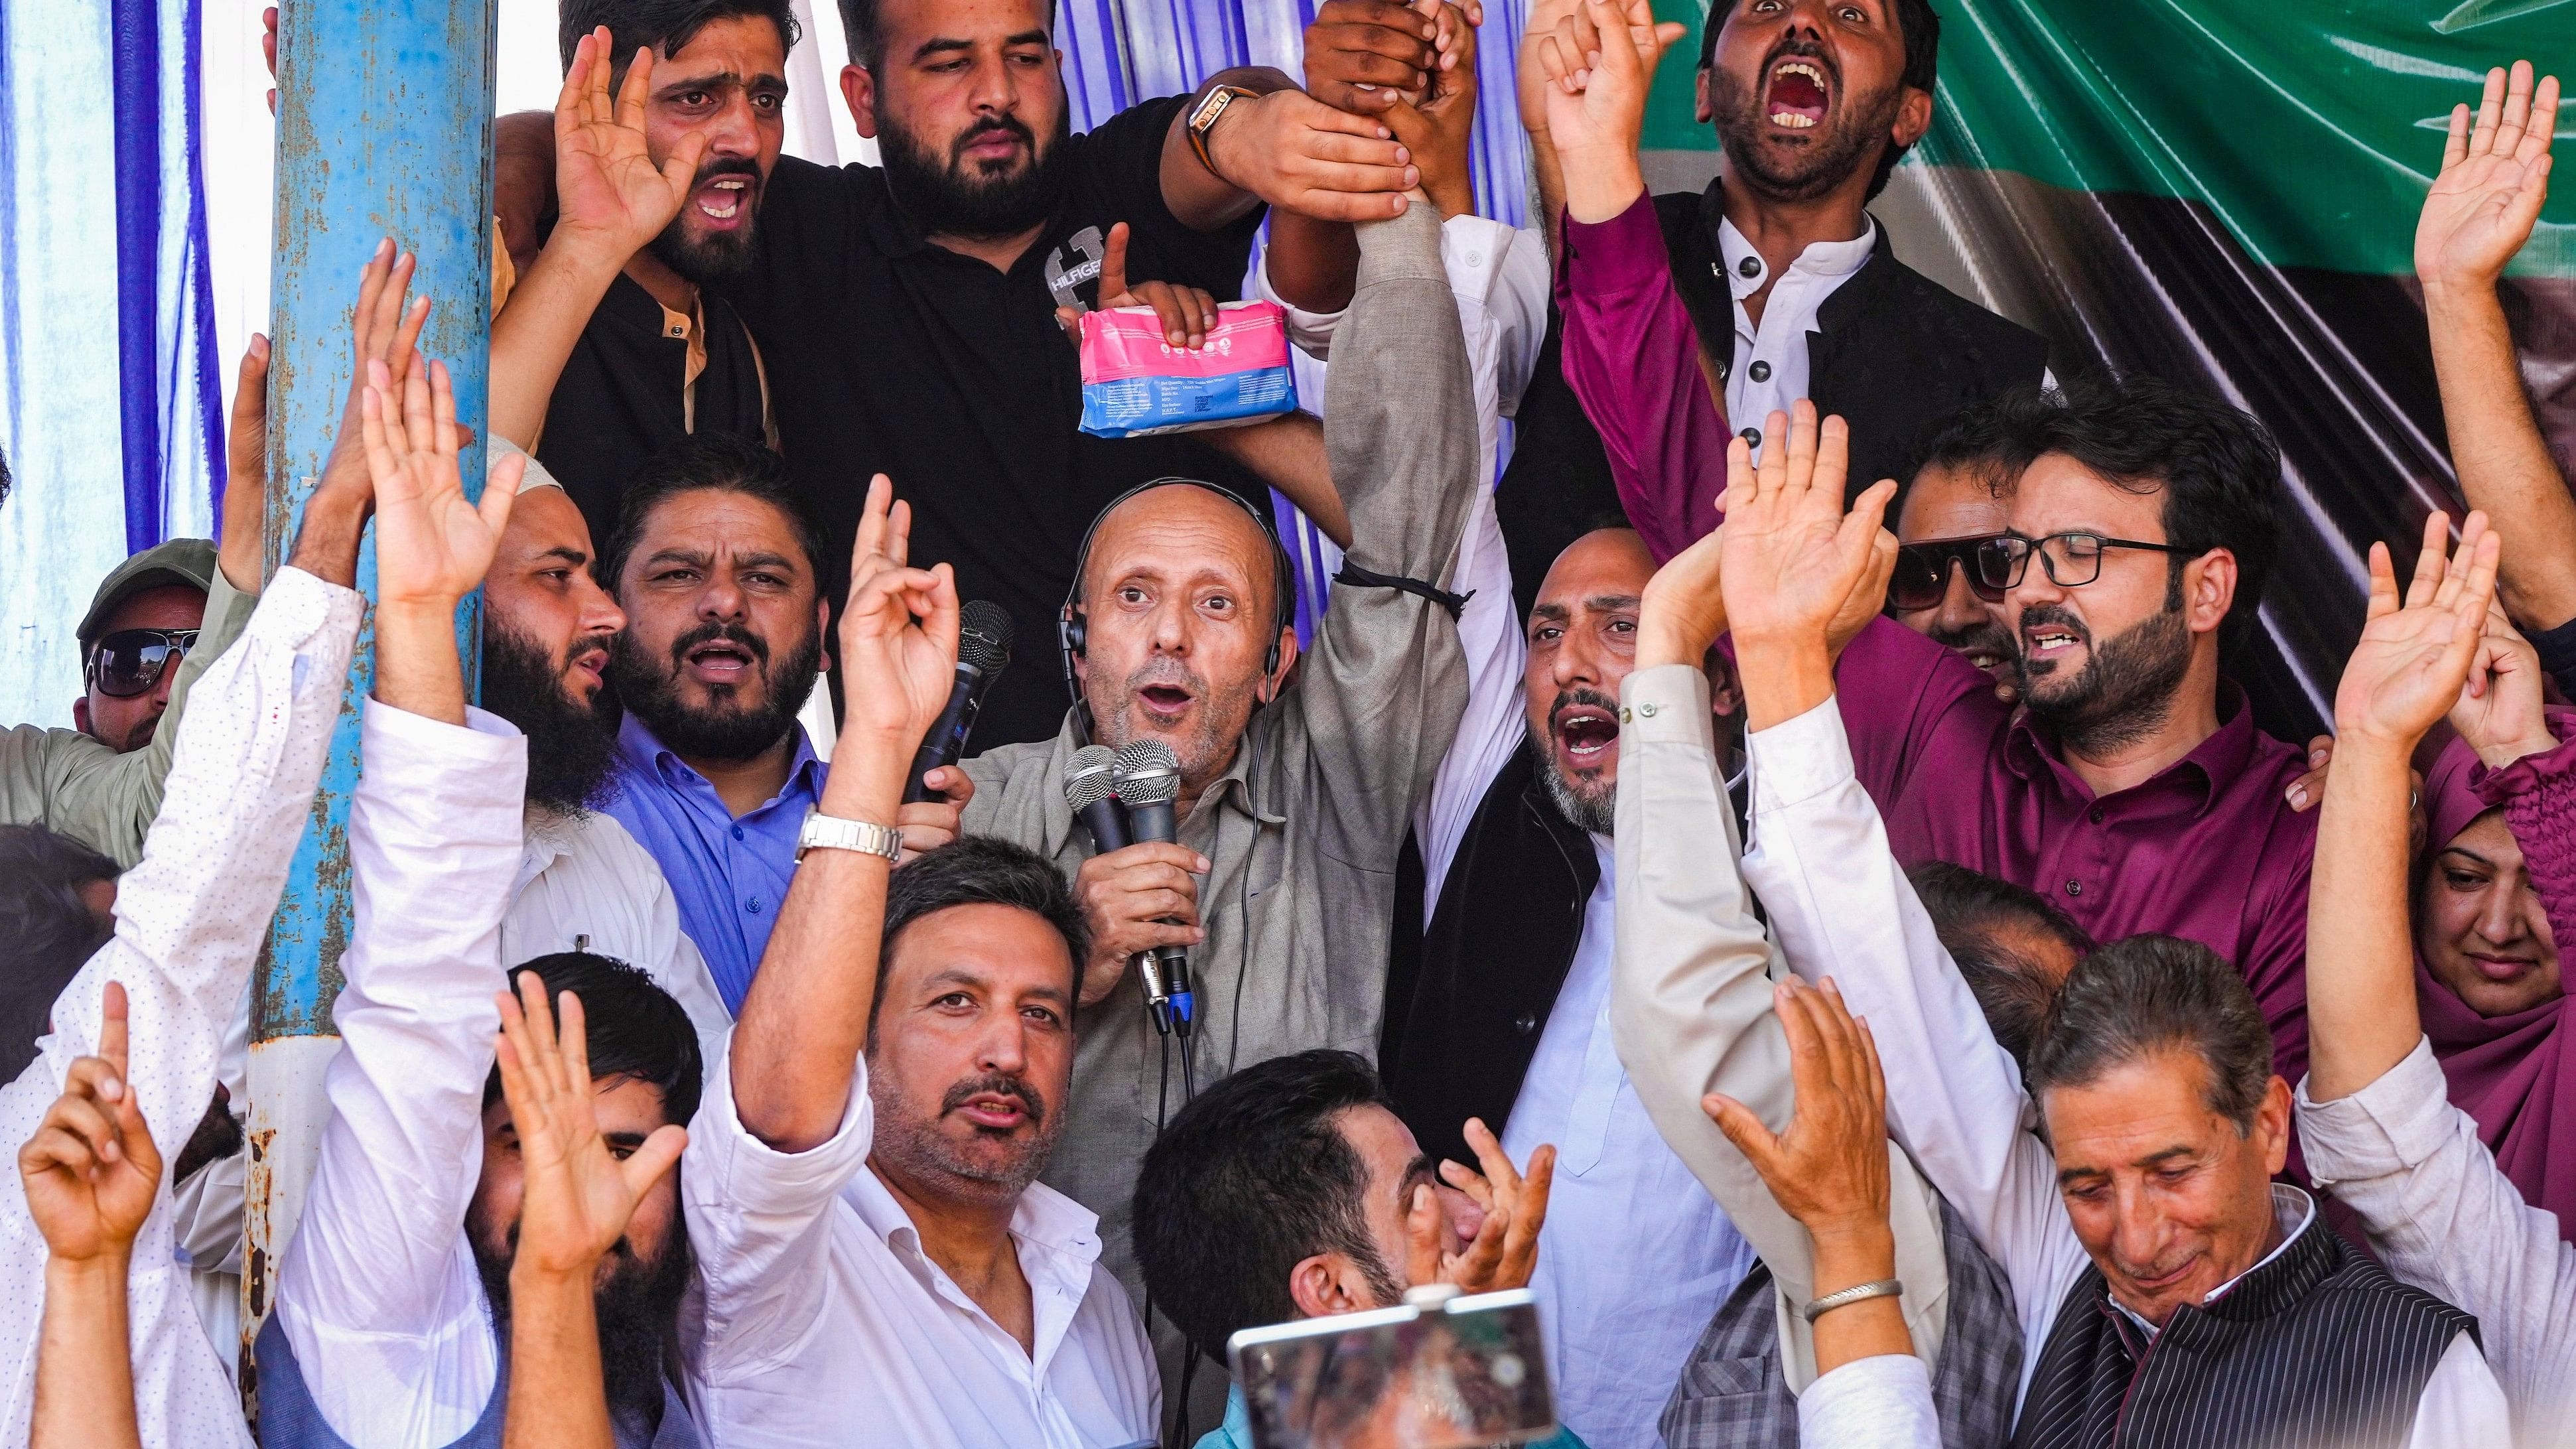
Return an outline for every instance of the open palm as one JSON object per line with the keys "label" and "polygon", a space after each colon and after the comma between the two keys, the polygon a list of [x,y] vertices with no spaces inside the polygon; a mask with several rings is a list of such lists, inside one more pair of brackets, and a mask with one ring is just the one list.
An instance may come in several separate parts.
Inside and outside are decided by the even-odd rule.
{"label": "open palm", "polygon": [[609,32],[603,25],[579,43],[555,110],[557,226],[600,235],[623,256],[641,248],[666,228],[686,200],[708,145],[703,133],[689,132],[666,161],[656,164],[650,155],[643,118],[653,61],[652,48],[640,47],[615,98],[609,94]]}
{"label": "open palm", "polygon": [[2473,124],[2466,104],[2456,108],[2451,118],[2441,169],[2426,198],[2415,239],[2415,265],[2422,280],[2491,284],[2530,235],[2544,203],[2560,94],[2557,77],[2542,77],[2535,89],[2531,63],[2517,60],[2508,74],[2502,67],[2490,72]]}
{"label": "open palm", "polygon": [[381,362],[369,361],[371,377],[363,406],[362,429],[376,500],[379,604],[388,605],[442,601],[450,604],[475,589],[489,567],[526,463],[521,455],[503,459],[490,470],[480,504],[465,498],[459,471],[459,440],[451,378],[442,362],[410,370],[397,400],[387,394],[392,378]]}
{"label": "open palm", "polygon": [[622,1162],[610,1151],[598,1128],[586,1047],[586,1028],[579,997],[568,990],[561,996],[561,1028],[558,1036],[542,978],[531,970],[518,976],[519,996],[499,992],[503,1035],[495,1053],[521,1156],[524,1187],[517,1242],[518,1256],[533,1268],[560,1273],[584,1273],[616,1244],[645,1193],[676,1164],[685,1144],[685,1129],[672,1124],[658,1128]]}
{"label": "open palm", "polygon": [[1774,440],[1758,469],[1751,464],[1748,445],[1740,438],[1730,443],[1720,568],[1726,619],[1738,642],[1827,639],[1831,624],[1871,565],[1880,520],[1894,486],[1884,481],[1866,492],[1848,513],[1844,507],[1848,428],[1838,416],[1818,423],[1812,403],[1800,399],[1792,416],[1771,413],[1764,434]]}
{"label": "open palm", "polygon": [[2470,513],[2456,554],[2447,550],[2447,520],[2437,512],[2428,520],[2423,549],[2401,604],[2387,546],[2374,543],[2370,555],[2371,588],[2365,627],[2338,685],[2335,710],[2338,734],[2357,734],[2409,749],[2460,700],[2493,595],[2499,542],[2482,513]]}

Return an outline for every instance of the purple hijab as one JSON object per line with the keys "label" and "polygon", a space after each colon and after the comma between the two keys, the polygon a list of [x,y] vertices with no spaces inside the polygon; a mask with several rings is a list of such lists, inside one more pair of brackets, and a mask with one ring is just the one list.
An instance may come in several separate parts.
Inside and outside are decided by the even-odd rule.
{"label": "purple hijab", "polygon": [[[2576,1243],[2576,1048],[2560,1032],[2565,996],[2508,1016],[2482,1017],[2431,974],[2417,952],[2419,1004],[2425,1031],[2445,1073],[2451,1101],[2477,1121],[2480,1138],[2527,1201],[2558,1215],[2563,1240]],[[2463,739],[2446,746],[2426,781],[2429,850],[2439,850],[2484,813],[2501,808],[2525,860],[2559,951],[2576,951],[2576,742],[2576,710],[2550,709],[2548,722],[2561,747],[2489,772]]]}

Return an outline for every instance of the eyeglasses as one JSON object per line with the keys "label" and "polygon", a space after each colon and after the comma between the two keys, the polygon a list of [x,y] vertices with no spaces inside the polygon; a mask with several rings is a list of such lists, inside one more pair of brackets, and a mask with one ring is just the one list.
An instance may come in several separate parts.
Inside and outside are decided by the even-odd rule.
{"label": "eyeglasses", "polygon": [[2111,549],[2132,549],[2195,557],[2201,551],[2167,544],[2118,539],[2086,532],[2066,532],[2035,538],[2010,535],[1984,541],[1977,552],[1978,574],[1986,586],[1999,592],[2019,586],[2025,576],[2030,558],[2036,552],[2050,581],[2063,589],[2086,585],[2099,578],[2104,553]]}
{"label": "eyeglasses", "polygon": [[130,698],[154,689],[164,671],[194,648],[201,630],[139,628],[118,631],[105,635],[95,644],[87,671],[93,687],[110,698]]}
{"label": "eyeglasses", "polygon": [[2001,603],[2005,590],[1983,582],[1977,562],[1978,552],[1984,545],[2004,539],[2004,534],[1932,541],[1900,546],[1889,586],[1889,602],[1893,608],[1910,611],[1935,607],[1942,602],[1953,567],[1962,571],[1974,595],[1988,603]]}

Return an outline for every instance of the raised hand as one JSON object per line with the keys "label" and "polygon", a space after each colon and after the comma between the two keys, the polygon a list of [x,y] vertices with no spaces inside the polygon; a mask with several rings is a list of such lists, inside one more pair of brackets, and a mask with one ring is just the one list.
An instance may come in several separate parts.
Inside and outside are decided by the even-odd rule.
{"label": "raised hand", "polygon": [[111,980],[104,988],[98,1054],[76,1060],[67,1073],[63,1092],[17,1156],[29,1211],[54,1258],[68,1262],[92,1262],[126,1255],[154,1205],[163,1164],[128,1079],[128,1002],[122,985]]}
{"label": "raised hand", "polygon": [[1538,1239],[1544,1224],[1556,1155],[1554,1145],[1542,1145],[1531,1152],[1526,1173],[1516,1170],[1493,1133],[1478,1119],[1470,1118],[1463,1129],[1468,1143],[1479,1159],[1481,1173],[1454,1161],[1441,1163],[1439,1173],[1445,1184],[1467,1196],[1482,1213],[1471,1240],[1455,1252],[1440,1194],[1428,1185],[1417,1186],[1407,1214],[1408,1282],[1413,1286],[1436,1282],[1452,1284],[1468,1294],[1525,1287],[1535,1269]]}
{"label": "raised hand", "polygon": [[268,472],[268,417],[266,391],[271,349],[265,334],[253,333],[238,366],[236,394],[227,431],[227,476],[222,507],[219,564],[232,587],[249,594],[260,589],[264,568],[265,495]]}
{"label": "raised hand", "polygon": [[1478,80],[1476,68],[1477,28],[1467,11],[1445,0],[1416,0],[1416,9],[1428,14],[1436,29],[1436,59],[1419,98],[1397,98],[1382,111],[1386,123],[1410,151],[1420,172],[1423,191],[1446,217],[1473,213],[1475,202],[1470,157],[1477,108]]}
{"label": "raised hand", "polygon": [[1774,682],[1755,656],[1771,655],[1809,674],[1827,665],[1838,622],[1848,628],[1852,600],[1875,569],[1885,569],[1893,555],[1880,540],[1882,517],[1895,485],[1887,479],[1875,484],[1846,512],[1843,506],[1848,430],[1839,416],[1818,423],[1812,404],[1800,399],[1791,417],[1775,411],[1766,420],[1765,433],[1772,441],[1757,469],[1741,437],[1728,445],[1728,486],[1719,504],[1723,514],[1722,581],[1726,615],[1739,649],[1752,717],[1760,728],[1767,709],[1763,697]]}
{"label": "raised hand", "polygon": [[496,1059],[518,1144],[525,1179],[514,1267],[589,1282],[594,1265],[618,1242],[639,1202],[678,1162],[686,1141],[685,1128],[671,1123],[657,1128],[621,1162],[606,1145],[597,1124],[582,1005],[574,992],[561,995],[559,1033],[543,979],[532,971],[519,974],[516,993],[496,992],[501,1019]]}
{"label": "raised hand", "polygon": [[2499,769],[2515,760],[2555,749],[2559,742],[2549,729],[2544,710],[2544,673],[2536,650],[2511,624],[2499,602],[2488,605],[2482,634],[2469,668],[2466,685],[2451,708],[2448,720],[2490,769]]}
{"label": "raised hand", "polygon": [[1790,1048],[1795,1108],[1787,1131],[1774,1134],[1749,1107],[1721,1093],[1703,1097],[1702,1108],[1764,1180],[1781,1207],[1818,1238],[1887,1228],[1891,1192],[1883,1077],[1868,1028],[1848,1011],[1829,979],[1821,991],[1792,978],[1775,988],[1775,1007]]}
{"label": "raised hand", "polygon": [[1565,12],[1551,35],[1535,36],[1534,49],[1548,85],[1545,96],[1546,130],[1557,152],[1567,161],[1570,186],[1578,155],[1595,162],[1635,157],[1642,131],[1644,111],[1662,53],[1686,33],[1684,24],[1653,21],[1651,0],[1584,0]]}
{"label": "raised hand", "polygon": [[2442,163],[2419,218],[2414,251],[2416,272],[2427,289],[2461,286],[2491,288],[2508,262],[2528,239],[2545,201],[2560,91],[2556,76],[2542,78],[2535,89],[2531,62],[2518,60],[2510,68],[2489,71],[2473,125],[2468,105],[2458,105],[2451,116]]}
{"label": "raised hand", "polygon": [[1252,193],[1270,205],[1321,220],[1355,222],[1389,218],[1402,213],[1408,203],[1404,193],[1419,183],[1409,152],[1378,119],[1351,115],[1292,88],[1236,101],[1208,138],[1216,174],[1233,186]]}
{"label": "raised hand", "polygon": [[894,500],[891,481],[881,473],[872,479],[854,546],[849,597],[838,628],[846,705],[841,734],[871,739],[908,757],[945,705],[953,683],[960,629],[959,604],[949,564],[925,570],[908,566],[909,504]]}
{"label": "raised hand", "polygon": [[[1138,306],[1153,307],[1170,347],[1201,348],[1219,316],[1219,303],[1206,289],[1160,281],[1129,282],[1125,270],[1131,232],[1127,223],[1118,221],[1111,228],[1106,239],[1097,288],[1100,310]],[[1057,307],[1056,318],[1070,339],[1079,344],[1081,311],[1073,307]]]}
{"label": "raised hand", "polygon": [[593,238],[622,260],[655,239],[684,205],[709,144],[702,132],[687,133],[664,162],[654,163],[647,146],[644,112],[654,60],[653,48],[640,46],[614,99],[609,92],[611,32],[603,25],[580,40],[555,108],[555,182],[560,234]]}
{"label": "raised hand", "polygon": [[2484,632],[2484,619],[2493,600],[2500,541],[2482,512],[2472,511],[2463,525],[2458,551],[2448,550],[2448,519],[2438,511],[2427,518],[2423,544],[2412,579],[2401,602],[2387,545],[2373,543],[2369,560],[2371,583],[2366,625],[2337,686],[2335,713],[2338,736],[2381,744],[2396,752],[2407,751],[2461,699]]}
{"label": "raised hand", "polygon": [[1721,581],[1725,528],[1723,523],[1661,566],[1650,579],[1641,597],[1635,660],[1636,669],[1683,662],[1697,667],[1728,624]]}
{"label": "raised hand", "polygon": [[480,503],[465,498],[458,463],[460,437],[450,376],[441,362],[410,370],[397,394],[386,364],[371,359],[361,425],[367,464],[375,492],[378,530],[378,603],[380,610],[422,605],[449,608],[479,585],[496,549],[526,463],[522,455],[507,456],[489,470]]}

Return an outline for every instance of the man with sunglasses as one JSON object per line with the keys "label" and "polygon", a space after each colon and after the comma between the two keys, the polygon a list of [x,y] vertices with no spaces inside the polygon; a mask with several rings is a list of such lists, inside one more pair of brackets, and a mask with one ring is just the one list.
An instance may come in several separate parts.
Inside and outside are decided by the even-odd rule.
{"label": "man with sunglasses", "polygon": [[[2285,794],[2308,766],[2296,748],[2256,731],[2244,692],[2221,674],[2222,644],[2250,631],[2275,549],[2279,451],[2259,422],[2225,404],[2142,376],[2007,393],[1991,407],[2000,457],[2015,465],[2004,531],[1974,548],[1975,580],[2000,593],[2024,708],[1998,701],[1991,679],[1960,655],[1885,617],[1871,620],[1841,653],[1833,668],[1857,775],[1878,803],[1900,861],[1947,860],[2039,891],[2096,941],[2155,931],[2198,940],[2238,966],[2267,1017],[2284,1077],[2305,1070],[2305,911],[2316,816],[2295,812]],[[1843,472],[1840,422],[1819,430],[1812,407],[1799,403],[1787,471]]]}
{"label": "man with sunglasses", "polygon": [[168,705],[183,659],[197,646],[216,564],[215,545],[203,539],[176,539],[131,556],[104,580],[75,634],[82,650],[84,693],[73,702],[74,726],[119,755],[148,746]]}

